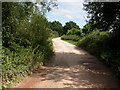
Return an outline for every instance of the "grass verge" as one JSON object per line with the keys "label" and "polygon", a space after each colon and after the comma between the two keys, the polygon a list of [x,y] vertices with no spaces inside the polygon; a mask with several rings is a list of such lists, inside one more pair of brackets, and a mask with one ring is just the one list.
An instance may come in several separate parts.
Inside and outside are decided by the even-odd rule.
{"label": "grass verge", "polygon": [[[77,43],[78,43],[77,41],[73,41],[73,40],[63,40],[63,41],[65,41],[72,44],[77,46]],[[62,39],[61,39],[62,40]]]}

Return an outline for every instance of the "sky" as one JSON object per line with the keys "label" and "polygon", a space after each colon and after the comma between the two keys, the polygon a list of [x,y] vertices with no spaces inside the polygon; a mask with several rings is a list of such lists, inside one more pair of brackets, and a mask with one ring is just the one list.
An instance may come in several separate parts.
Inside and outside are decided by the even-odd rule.
{"label": "sky", "polygon": [[50,12],[47,12],[46,17],[47,17],[49,21],[55,21],[55,20],[60,22],[61,23],[63,24],[61,25],[65,25],[66,22],[73,21],[78,24],[81,29],[86,23],[86,21],[84,21],[88,18],[86,18],[87,16],[87,12],[83,10],[83,0],[58,0],[55,2],[59,5],[58,6],[57,8],[53,8]]}

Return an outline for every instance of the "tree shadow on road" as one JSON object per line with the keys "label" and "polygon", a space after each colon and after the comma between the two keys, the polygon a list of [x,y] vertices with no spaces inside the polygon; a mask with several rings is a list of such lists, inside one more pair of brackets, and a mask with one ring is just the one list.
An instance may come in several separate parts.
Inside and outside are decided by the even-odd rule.
{"label": "tree shadow on road", "polygon": [[58,82],[60,82],[64,84],[64,88],[74,88],[72,87],[81,88],[114,88],[118,87],[117,79],[115,79],[115,78],[106,67],[101,64],[97,59],[92,56],[88,54],[79,54],[63,52],[63,53],[56,52],[55,56],[53,57],[51,62],[48,64],[46,69],[44,69],[44,73],[41,75],[40,75],[43,79],[41,80],[45,81],[48,80],[52,80],[57,83]]}

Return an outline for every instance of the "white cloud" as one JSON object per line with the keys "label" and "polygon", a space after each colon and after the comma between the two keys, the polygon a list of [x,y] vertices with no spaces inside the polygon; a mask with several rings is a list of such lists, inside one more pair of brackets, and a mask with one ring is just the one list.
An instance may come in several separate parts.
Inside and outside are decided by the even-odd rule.
{"label": "white cloud", "polygon": [[[64,17],[70,19],[84,19],[85,16],[86,18],[86,13],[87,12],[83,11],[83,4],[82,3],[83,0],[82,0],[81,1],[81,2],[76,2],[79,1],[80,1],[80,0],[59,0],[57,1],[61,1],[60,6],[58,2],[58,9],[54,9],[51,13],[53,14],[51,15]],[[64,1],[65,1],[66,1],[65,3]],[[69,1],[68,3],[67,1]]]}
{"label": "white cloud", "polygon": [[56,0],[59,2],[83,2],[83,0]]}

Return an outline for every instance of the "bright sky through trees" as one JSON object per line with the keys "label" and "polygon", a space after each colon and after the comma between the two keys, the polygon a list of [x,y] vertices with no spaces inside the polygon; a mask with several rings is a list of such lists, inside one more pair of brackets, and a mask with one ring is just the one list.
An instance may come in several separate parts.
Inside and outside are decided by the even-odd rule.
{"label": "bright sky through trees", "polygon": [[54,20],[60,21],[63,25],[67,22],[69,21],[73,21],[77,23],[80,27],[81,29],[86,23],[85,19],[86,21],[87,12],[83,10],[83,2],[85,1],[81,0],[57,0],[56,3],[58,4],[58,8],[55,8],[51,11],[47,13],[47,17],[49,21],[56,21]]}

